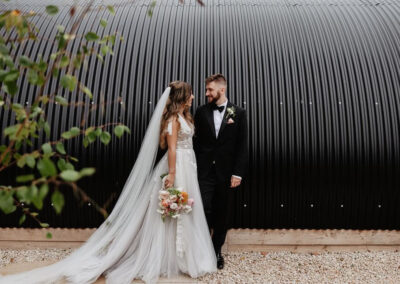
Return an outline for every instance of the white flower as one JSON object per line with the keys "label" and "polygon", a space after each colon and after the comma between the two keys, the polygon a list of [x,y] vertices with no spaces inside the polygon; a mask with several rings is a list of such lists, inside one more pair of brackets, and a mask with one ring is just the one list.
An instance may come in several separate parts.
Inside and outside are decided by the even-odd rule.
{"label": "white flower", "polygon": [[234,107],[230,107],[226,110],[228,114],[228,115],[234,117],[235,115],[235,108]]}
{"label": "white flower", "polygon": [[192,207],[188,205],[185,205],[184,211],[186,212],[184,213],[188,213],[192,211]]}
{"label": "white flower", "polygon": [[178,197],[176,195],[172,195],[171,197],[170,195],[170,201],[175,202],[176,201]]}
{"label": "white flower", "polygon": [[170,206],[171,209],[174,210],[178,208],[178,205],[176,203],[172,203]]}
{"label": "white flower", "polygon": [[160,190],[159,192],[159,196],[161,199],[165,199],[169,196],[169,192],[164,190]]}

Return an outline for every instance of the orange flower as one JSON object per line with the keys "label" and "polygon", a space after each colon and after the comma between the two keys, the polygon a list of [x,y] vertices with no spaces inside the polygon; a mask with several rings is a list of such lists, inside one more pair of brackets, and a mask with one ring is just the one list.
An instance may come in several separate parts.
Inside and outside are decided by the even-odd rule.
{"label": "orange flower", "polygon": [[188,199],[188,193],[183,191],[182,194],[183,199],[184,197],[183,202],[186,203]]}
{"label": "orange flower", "polygon": [[18,10],[12,10],[11,13],[11,15],[15,16],[19,16],[20,15],[20,11]]}

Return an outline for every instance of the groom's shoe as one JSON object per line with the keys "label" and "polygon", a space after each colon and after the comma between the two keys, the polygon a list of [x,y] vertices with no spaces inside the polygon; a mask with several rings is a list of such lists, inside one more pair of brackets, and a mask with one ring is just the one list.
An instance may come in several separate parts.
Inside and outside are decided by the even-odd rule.
{"label": "groom's shoe", "polygon": [[219,252],[216,254],[217,258],[217,268],[219,269],[223,269],[224,267],[224,259],[221,253],[222,252]]}

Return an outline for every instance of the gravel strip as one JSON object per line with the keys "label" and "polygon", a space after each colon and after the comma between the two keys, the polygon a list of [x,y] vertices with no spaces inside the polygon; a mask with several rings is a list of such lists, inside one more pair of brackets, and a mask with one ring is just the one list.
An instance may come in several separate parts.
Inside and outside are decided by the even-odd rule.
{"label": "gravel strip", "polygon": [[208,275],[198,279],[209,283],[223,283],[227,282],[244,283],[274,283],[278,282],[293,283],[400,283],[400,253],[391,251],[382,251],[378,252],[339,252],[305,253],[279,252],[232,252],[225,254],[225,268],[214,275]]}
{"label": "gravel strip", "polygon": [[[290,283],[400,283],[400,251],[375,251],[373,252],[333,252],[311,253],[273,252],[233,252],[225,253],[225,268],[215,273],[198,278],[199,281],[210,283]],[[2,249],[0,253],[0,268],[10,263],[34,262],[38,261],[59,260],[71,253],[73,249],[50,249],[18,250]]]}
{"label": "gravel strip", "polygon": [[47,261],[58,260],[62,259],[71,253],[74,249],[57,249],[38,249],[26,250],[4,249],[0,249],[0,268],[1,268],[11,263],[25,263],[41,261]]}

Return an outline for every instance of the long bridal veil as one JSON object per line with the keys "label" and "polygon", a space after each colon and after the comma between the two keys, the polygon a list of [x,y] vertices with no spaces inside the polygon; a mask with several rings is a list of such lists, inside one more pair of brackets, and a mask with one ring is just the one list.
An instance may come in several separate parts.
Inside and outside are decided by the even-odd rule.
{"label": "long bridal veil", "polygon": [[124,186],[120,196],[113,210],[109,216],[83,245],[66,258],[54,264],[17,274],[4,276],[0,276],[0,283],[25,283],[55,283],[64,279],[69,283],[77,283],[81,284],[94,282],[101,274],[118,262],[130,246],[135,236],[142,226],[143,218],[147,208],[147,203],[142,201],[150,199],[151,191],[147,190],[145,185],[150,182],[151,176],[155,162],[158,148],[160,127],[162,114],[170,93],[170,86],[163,93],[156,106],[149,124],[136,161]]}

